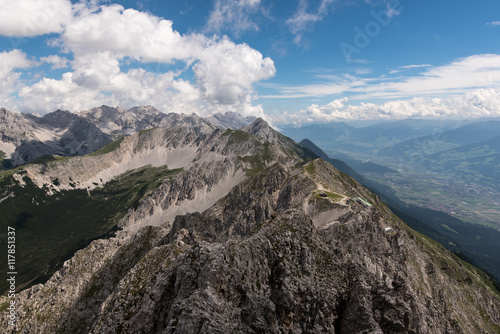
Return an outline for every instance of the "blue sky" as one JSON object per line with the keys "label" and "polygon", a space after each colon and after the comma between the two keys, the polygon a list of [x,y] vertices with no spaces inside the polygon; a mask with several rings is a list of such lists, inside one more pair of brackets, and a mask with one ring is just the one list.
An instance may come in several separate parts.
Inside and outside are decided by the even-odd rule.
{"label": "blue sky", "polygon": [[410,117],[473,117],[500,116],[500,3],[494,0],[472,1],[384,0],[267,0],[107,1],[21,0],[16,2],[0,0],[0,105],[15,111],[46,113],[60,108],[77,111],[105,104],[117,106],[153,105],[165,112],[195,112],[201,115],[230,111],[261,116],[275,124],[321,122],[362,119],[398,119]]}

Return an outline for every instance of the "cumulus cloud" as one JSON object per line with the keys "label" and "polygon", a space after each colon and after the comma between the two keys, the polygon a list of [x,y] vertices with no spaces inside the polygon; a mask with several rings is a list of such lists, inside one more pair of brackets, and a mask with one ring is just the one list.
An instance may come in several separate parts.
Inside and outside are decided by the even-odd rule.
{"label": "cumulus cloud", "polygon": [[213,9],[210,13],[206,29],[209,31],[219,32],[230,26],[233,32],[237,35],[248,30],[258,31],[259,29],[258,25],[252,20],[252,15],[258,12],[261,0],[216,0]]}
{"label": "cumulus cloud", "polygon": [[29,67],[33,65],[33,61],[29,60],[24,52],[20,50],[15,49],[15,50],[8,52],[4,52],[0,53],[0,81],[3,81],[14,74],[15,76],[19,74],[12,71],[15,69],[24,69]]}
{"label": "cumulus cloud", "polygon": [[[142,69],[131,69],[125,73],[113,69],[114,64],[110,62],[105,72],[109,75],[106,81],[101,76],[93,77],[91,72],[82,78],[82,71],[68,72],[63,75],[61,80],[45,78],[31,86],[27,86],[21,89],[18,94],[22,99],[19,103],[21,111],[46,113],[58,108],[72,110],[80,110],[87,109],[103,104],[129,107],[137,105],[153,105],[165,111],[182,113],[191,112],[203,113],[204,109],[200,104],[200,93],[190,82],[180,79],[176,79],[173,73],[154,74]],[[97,59],[103,60],[104,56]]]}
{"label": "cumulus cloud", "polygon": [[51,33],[58,33],[62,31],[64,27],[72,19],[72,6],[70,0],[18,0],[14,1],[8,0],[0,0],[0,8],[3,8],[0,12],[0,35],[15,37],[29,37]]}
{"label": "cumulus cloud", "polygon": [[316,104],[313,104],[296,114],[293,118],[295,121],[308,122],[328,122],[344,118],[349,116],[340,110],[348,100],[348,98],[341,99],[335,100],[326,105],[321,107]]}
{"label": "cumulus cloud", "polygon": [[173,29],[173,22],[159,18],[150,14],[132,9],[125,9],[120,5],[112,5],[108,6],[101,6],[98,10],[91,12],[85,12],[74,18],[73,22],[67,26],[61,37],[61,41],[66,49],[77,54],[106,50],[113,53],[119,58],[129,57],[146,62],[165,62],[169,63],[175,60],[185,60],[194,59],[202,50],[207,40],[204,36],[195,34],[183,35]]}
{"label": "cumulus cloud", "polygon": [[247,98],[248,93],[252,93],[252,85],[256,82],[272,77],[275,73],[274,62],[269,58],[263,58],[261,53],[245,44],[236,44],[225,38],[224,38],[220,41],[215,41],[208,47],[204,51],[200,57],[200,60],[193,68],[196,78],[202,92],[209,103],[226,105],[244,102]]}
{"label": "cumulus cloud", "polygon": [[[72,19],[64,24],[59,37],[52,40],[51,44],[72,55],[72,60],[56,55],[41,57],[40,62],[52,64],[52,69],[71,67],[60,79],[45,78],[18,91],[17,110],[45,113],[58,108],[73,110],[87,109],[102,104],[117,105],[128,107],[147,104],[155,106],[167,112],[196,112],[200,114],[207,114],[232,110],[244,113],[263,115],[262,107],[253,105],[256,95],[252,85],[274,75],[275,69],[273,61],[245,44],[236,44],[227,38],[209,37],[198,34],[181,34],[172,27],[174,22],[132,9],[125,9],[119,5],[100,6],[92,2],[81,2],[74,5]],[[5,61],[0,64],[0,73],[2,66],[9,69],[3,71],[18,80],[11,68],[24,66]],[[260,4],[260,0],[242,0],[238,4],[252,9]],[[168,64],[170,71],[148,71],[154,64]],[[194,80],[181,79],[182,74],[193,71]]]}
{"label": "cumulus cloud", "polygon": [[76,84],[72,79],[73,74],[69,72],[63,75],[62,80],[44,78],[33,85],[24,87],[17,93],[21,99],[19,108],[23,111],[45,113],[58,109],[80,110],[98,105],[107,104],[113,105],[109,97],[105,96],[95,89],[87,89]]}
{"label": "cumulus cloud", "polygon": [[61,80],[44,78],[32,86],[27,86],[20,90],[18,95],[23,99],[20,103],[22,110],[26,111],[44,113],[52,111],[56,108],[75,110],[88,109],[100,104],[118,105],[127,107],[150,104],[169,112],[200,112],[204,110],[199,106],[200,95],[197,88],[187,81],[177,78],[175,73],[171,72],[163,73],[152,73],[140,68],[132,68],[125,72],[121,70],[119,61],[109,50],[97,53],[81,55],[71,62],[73,71],[65,73]]}
{"label": "cumulus cloud", "polygon": [[[216,37],[209,39],[200,35],[182,35],[173,30],[171,21],[162,20],[151,15],[133,10],[124,10],[121,6],[113,5],[92,13],[80,18],[66,30],[62,37],[65,47],[74,52],[72,82],[89,89],[96,89],[110,92],[120,105],[152,104],[170,111],[188,108],[185,112],[209,113],[213,111],[234,110],[246,113],[250,110],[257,111],[252,104],[255,94],[252,86],[257,82],[269,78],[275,74],[274,62],[269,58],[264,58],[261,53],[245,44],[236,44],[225,37],[221,39]],[[163,73],[150,73],[143,69],[132,69],[127,72],[121,72],[122,60],[127,57],[136,59],[143,62],[152,61],[168,63],[174,60],[184,61],[189,69],[190,64],[196,79],[194,83],[177,78],[182,71]],[[110,20],[116,23],[116,29],[105,29]],[[246,0],[250,5],[259,3]]]}
{"label": "cumulus cloud", "polygon": [[36,63],[33,61],[28,59],[25,53],[17,49],[9,52],[0,52],[0,100],[4,105],[8,105],[10,102],[10,95],[16,91],[21,75],[21,73],[14,71],[17,69],[25,69],[31,67]]}
{"label": "cumulus cloud", "polygon": [[61,57],[57,55],[51,55],[49,56],[40,58],[40,61],[44,63],[52,64],[51,68],[54,69],[58,69],[67,68],[68,66],[68,59],[64,57]]}
{"label": "cumulus cloud", "polygon": [[457,97],[451,97],[444,99],[418,97],[406,100],[396,100],[380,104],[368,103],[362,103],[358,105],[346,105],[348,98],[335,100],[324,106],[313,104],[296,113],[285,113],[281,115],[273,116],[273,121],[278,124],[294,124],[298,125],[306,123],[357,120],[363,120],[421,118],[441,118],[446,117],[465,118],[500,117],[500,91],[492,89],[481,89],[469,92]]}

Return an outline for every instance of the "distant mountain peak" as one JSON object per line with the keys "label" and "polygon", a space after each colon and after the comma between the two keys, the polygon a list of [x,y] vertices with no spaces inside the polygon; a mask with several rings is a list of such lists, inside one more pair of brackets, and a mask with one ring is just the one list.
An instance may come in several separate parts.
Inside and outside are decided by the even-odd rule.
{"label": "distant mountain peak", "polygon": [[221,128],[237,129],[249,124],[251,124],[257,118],[253,116],[247,116],[245,117],[238,113],[230,111],[223,113],[217,113],[211,116],[206,118],[206,120],[215,126]]}
{"label": "distant mountain peak", "polygon": [[271,138],[275,136],[276,132],[276,131],[272,129],[266,121],[261,118],[258,118],[255,120],[250,124],[243,127],[242,130],[251,134],[257,138],[259,138],[263,139],[269,142]]}

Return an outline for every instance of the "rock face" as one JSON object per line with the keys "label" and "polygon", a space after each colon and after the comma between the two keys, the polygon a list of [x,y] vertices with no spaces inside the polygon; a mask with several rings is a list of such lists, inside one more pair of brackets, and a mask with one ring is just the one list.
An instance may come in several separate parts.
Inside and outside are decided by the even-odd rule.
{"label": "rock face", "polygon": [[[194,153],[183,166],[185,173],[165,182],[148,199],[121,220],[124,229],[111,239],[95,241],[75,254],[49,281],[19,293],[16,297],[16,328],[8,327],[6,313],[2,313],[1,325],[11,332],[34,333],[465,333],[500,333],[500,298],[480,271],[449,253],[440,245],[415,232],[390,212],[379,199],[352,179],[321,159],[309,160],[308,151],[273,130],[259,118],[243,131],[214,130],[209,134],[179,128],[157,129],[130,138],[130,143],[124,140],[116,150],[103,154],[103,159],[129,151],[132,160],[144,151],[162,147],[171,153],[191,147]],[[59,162],[45,172],[70,170],[83,163],[83,158],[71,158],[71,168],[64,162]],[[204,201],[205,205],[194,211],[191,206]]]}
{"label": "rock face", "polygon": [[99,130],[96,126],[75,114],[68,111],[58,110],[43,117],[39,117],[34,115],[13,113],[1,107],[0,112],[0,131],[1,137],[0,148],[14,166],[30,162],[44,155],[60,155],[65,156],[86,155],[104,146],[112,141],[111,137]]}

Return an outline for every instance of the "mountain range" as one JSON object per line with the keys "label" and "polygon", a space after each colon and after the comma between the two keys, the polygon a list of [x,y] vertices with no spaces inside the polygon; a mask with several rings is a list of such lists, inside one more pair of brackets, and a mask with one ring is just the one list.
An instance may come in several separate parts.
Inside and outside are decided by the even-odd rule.
{"label": "mountain range", "polygon": [[255,120],[255,117],[245,117],[233,112],[219,113],[204,119],[191,115],[172,113],[166,114],[151,106],[136,107],[128,109],[117,107],[103,106],[75,113],[67,111],[58,110],[41,117],[37,115],[12,112],[4,108],[0,108],[0,160],[6,168],[31,162],[45,155],[78,156],[89,154],[118,138],[156,127],[189,126],[203,133],[210,132],[214,127],[235,129],[251,123]]}
{"label": "mountain range", "polygon": [[6,167],[14,166],[30,162],[43,155],[84,155],[92,152],[111,142],[111,137],[101,131],[93,124],[75,114],[65,111],[58,110],[43,117],[30,114],[13,113],[1,107],[0,112],[0,132],[1,136],[0,147],[3,163]]}
{"label": "mountain range", "polygon": [[[230,121],[219,122],[218,126],[235,125],[252,121],[238,129],[223,129],[195,115],[170,115],[153,118],[151,108],[140,121],[130,123],[108,116],[115,111],[102,107],[79,115],[95,115],[91,124],[108,136],[116,136],[116,140],[85,156],[45,156],[38,160],[0,173],[2,228],[15,227],[19,292],[13,297],[17,306],[15,327],[9,326],[7,312],[2,312],[0,323],[12,333],[327,333],[500,333],[500,296],[484,273],[446,250],[443,246],[415,231],[391,212],[379,197],[314,153],[314,147],[308,148],[277,132],[261,119],[238,118],[229,113]],[[9,297],[0,298],[0,309],[8,309]]]}
{"label": "mountain range", "polygon": [[438,131],[446,131],[462,125],[466,121],[446,120],[405,119],[396,121],[387,121],[361,127],[350,125],[344,122],[335,122],[318,124],[306,125],[298,127],[283,127],[283,133],[295,140],[299,141],[306,138],[310,140],[323,149],[329,154],[345,153],[354,157],[358,156],[366,159],[368,154],[377,154],[381,149],[388,148],[399,143],[421,137],[427,136],[431,136]]}

